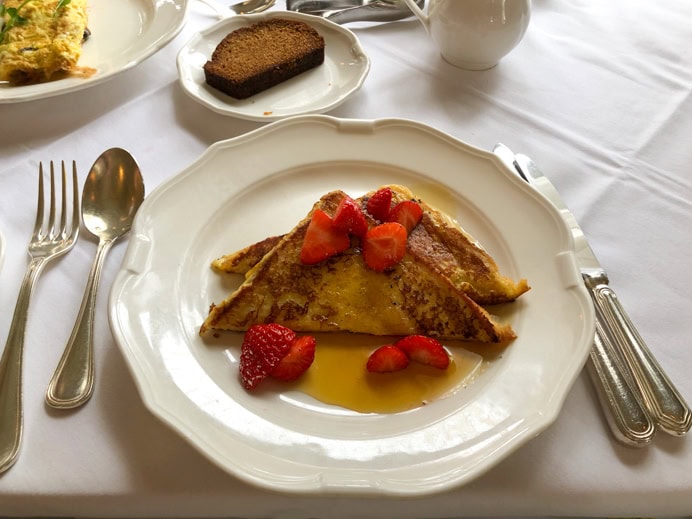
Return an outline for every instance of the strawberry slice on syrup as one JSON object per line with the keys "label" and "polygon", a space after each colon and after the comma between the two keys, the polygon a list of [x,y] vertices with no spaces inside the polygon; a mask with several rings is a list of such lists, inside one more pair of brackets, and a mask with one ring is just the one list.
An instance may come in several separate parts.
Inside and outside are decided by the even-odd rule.
{"label": "strawberry slice on syrup", "polygon": [[271,377],[284,381],[292,381],[297,379],[312,365],[315,356],[316,340],[313,336],[301,336],[294,339],[291,344],[290,348],[271,373]]}
{"label": "strawberry slice on syrup", "polygon": [[404,351],[391,344],[382,346],[372,352],[367,361],[366,368],[370,373],[384,373],[397,371],[405,369],[409,365],[409,360]]}
{"label": "strawberry slice on syrup", "polygon": [[440,342],[434,338],[421,335],[411,335],[398,340],[394,345],[402,350],[410,360],[435,367],[439,369],[447,369],[450,362],[449,355]]}

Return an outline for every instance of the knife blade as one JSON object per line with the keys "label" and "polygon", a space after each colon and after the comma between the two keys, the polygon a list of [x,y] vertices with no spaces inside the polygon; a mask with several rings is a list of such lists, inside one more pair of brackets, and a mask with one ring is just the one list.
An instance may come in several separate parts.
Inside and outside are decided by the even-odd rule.
{"label": "knife blade", "polygon": [[590,292],[595,305],[597,317],[603,325],[604,330],[619,353],[623,362],[630,371],[634,383],[640,392],[644,406],[661,430],[675,436],[681,436],[688,432],[692,424],[692,411],[657,361],[632,322],[609,283],[608,276],[596,257],[576,219],[564,203],[556,189],[547,177],[545,177],[530,158],[518,153],[515,157],[515,165],[528,178],[529,183],[553,203],[558,209],[571,230],[574,240],[577,261],[586,286]]}
{"label": "knife blade", "polygon": [[[360,21],[385,22],[407,18],[413,15],[406,5],[402,2],[390,0],[286,0],[286,10],[319,16],[339,24],[343,24]],[[419,7],[424,8],[424,0],[415,0]]]}
{"label": "knife blade", "polygon": [[[645,447],[651,443],[656,433],[655,424],[637,394],[637,389],[615,351],[611,339],[605,334],[603,324],[596,312],[596,329],[593,344],[586,363],[587,372],[594,387],[606,421],[615,439],[626,446],[635,447]],[[492,150],[511,170],[530,185],[530,179],[517,163],[515,156],[509,148],[502,144],[497,144]]]}

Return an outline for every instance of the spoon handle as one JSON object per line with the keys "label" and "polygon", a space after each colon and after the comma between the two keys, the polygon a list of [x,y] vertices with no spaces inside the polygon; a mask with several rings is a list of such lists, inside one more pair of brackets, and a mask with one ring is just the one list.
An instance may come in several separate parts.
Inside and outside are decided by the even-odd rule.
{"label": "spoon handle", "polygon": [[94,314],[97,290],[105,257],[115,240],[100,240],[92,266],[88,277],[84,294],[74,327],[59,363],[46,391],[45,400],[48,405],[57,409],[69,409],[78,407],[85,403],[90,398],[93,391],[94,376],[93,335]]}

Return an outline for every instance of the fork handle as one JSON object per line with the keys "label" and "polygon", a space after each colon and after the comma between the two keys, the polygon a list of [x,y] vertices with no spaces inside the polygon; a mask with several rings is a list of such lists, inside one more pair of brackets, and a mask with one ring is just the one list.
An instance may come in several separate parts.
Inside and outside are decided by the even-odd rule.
{"label": "fork handle", "polygon": [[642,395],[645,405],[663,431],[676,436],[681,436],[688,432],[692,424],[692,412],[686,402],[670,380],[645,343],[620,303],[616,294],[608,285],[591,281],[587,278],[587,284],[591,289],[595,303],[608,324],[608,329],[613,331],[613,338],[623,358],[633,375],[634,380]]}
{"label": "fork handle", "polygon": [[69,409],[81,406],[90,398],[93,391],[94,377],[93,336],[94,315],[97,290],[105,257],[114,240],[100,240],[94,260],[87,280],[86,287],[74,327],[65,349],[46,391],[45,400],[48,405],[57,409]]}
{"label": "fork handle", "polygon": [[6,344],[0,362],[0,473],[4,472],[15,463],[21,446],[23,423],[22,392],[22,367],[25,331],[29,304],[34,285],[45,262],[43,257],[31,260],[21,284]]}

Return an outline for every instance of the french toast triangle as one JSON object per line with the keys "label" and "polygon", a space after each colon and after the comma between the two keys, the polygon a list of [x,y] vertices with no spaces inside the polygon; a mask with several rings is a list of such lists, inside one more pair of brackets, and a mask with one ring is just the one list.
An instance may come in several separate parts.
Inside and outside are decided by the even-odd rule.
{"label": "french toast triangle", "polygon": [[[368,268],[364,262],[358,238],[351,238],[351,246],[343,252],[317,264],[305,265],[300,260],[301,247],[312,213],[318,208],[332,216],[346,193],[334,191],[323,196],[304,219],[286,235],[270,238],[214,261],[213,267],[218,270],[245,274],[245,280],[237,290],[219,304],[212,304],[208,315],[200,330],[200,336],[215,330],[244,331],[254,324],[273,322],[282,324],[299,332],[344,331],[377,335],[404,335],[419,334],[451,339],[487,342],[502,342],[516,337],[510,326],[497,323],[480,304],[512,301],[529,289],[525,280],[516,283],[500,275],[494,260],[465,233],[442,214],[416,199],[424,210],[421,221],[410,233],[404,258],[391,268],[381,273]],[[391,186],[394,201],[415,199],[409,190],[400,186]],[[357,201],[362,205],[368,200],[369,193]],[[377,222],[366,214],[371,226]]]}

